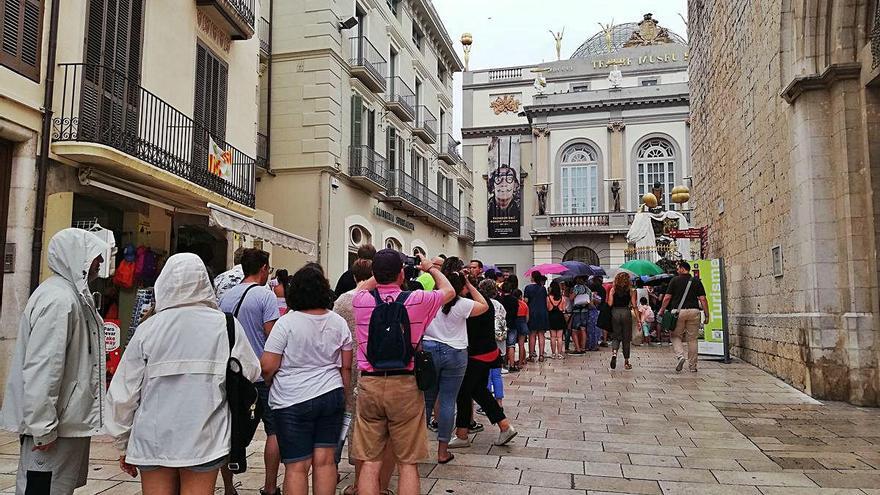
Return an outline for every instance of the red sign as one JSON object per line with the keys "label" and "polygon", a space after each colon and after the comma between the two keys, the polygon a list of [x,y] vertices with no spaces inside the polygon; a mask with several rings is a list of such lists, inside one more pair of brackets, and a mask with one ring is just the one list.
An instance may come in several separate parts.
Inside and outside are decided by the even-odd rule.
{"label": "red sign", "polygon": [[693,239],[697,240],[703,237],[705,228],[688,228],[690,229],[678,230],[670,230],[667,235],[670,237],[680,239]]}

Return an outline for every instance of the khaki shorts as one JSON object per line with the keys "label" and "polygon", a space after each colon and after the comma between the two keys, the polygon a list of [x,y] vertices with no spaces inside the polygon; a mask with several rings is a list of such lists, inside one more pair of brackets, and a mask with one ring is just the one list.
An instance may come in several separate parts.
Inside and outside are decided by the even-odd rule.
{"label": "khaki shorts", "polygon": [[86,485],[87,479],[91,438],[58,438],[53,446],[47,451],[33,451],[34,444],[33,437],[23,435],[21,439],[19,464],[16,481],[16,495],[30,494],[49,495],[71,495],[75,489]]}
{"label": "khaki shorts", "polygon": [[361,376],[359,380],[357,402],[357,414],[352,436],[352,458],[363,461],[380,461],[389,440],[398,463],[407,464],[415,464],[428,457],[424,394],[418,389],[414,375],[385,377],[375,376]]}

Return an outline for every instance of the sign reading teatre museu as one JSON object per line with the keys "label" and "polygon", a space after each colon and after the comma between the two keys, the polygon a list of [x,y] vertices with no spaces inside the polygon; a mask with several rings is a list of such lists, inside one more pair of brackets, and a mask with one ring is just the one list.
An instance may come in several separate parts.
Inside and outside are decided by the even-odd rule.
{"label": "sign reading teatre museu", "polygon": [[663,54],[653,55],[643,55],[636,57],[627,57],[611,58],[604,60],[593,60],[592,65],[594,69],[599,69],[609,67],[613,65],[623,67],[623,66],[642,65],[670,63],[682,61],[687,62],[689,58],[689,52],[685,52],[684,54],[671,52]]}

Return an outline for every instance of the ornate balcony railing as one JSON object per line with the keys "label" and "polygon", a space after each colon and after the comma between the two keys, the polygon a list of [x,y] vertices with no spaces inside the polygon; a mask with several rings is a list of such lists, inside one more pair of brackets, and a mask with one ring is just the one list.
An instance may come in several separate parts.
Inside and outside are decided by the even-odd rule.
{"label": "ornate balcony railing", "polygon": [[550,227],[569,227],[573,228],[596,227],[607,227],[609,224],[609,214],[605,213],[590,213],[588,214],[556,214],[550,215]]}
{"label": "ornate balcony railing", "polygon": [[419,105],[415,107],[416,115],[414,131],[422,136],[427,142],[432,143],[436,142],[437,136],[437,119],[427,106],[423,105]]}
{"label": "ornate balcony railing", "polygon": [[212,10],[213,12],[212,18],[227,30],[233,40],[238,40],[249,39],[253,36],[255,27],[255,0],[196,0],[196,4],[202,8]]}
{"label": "ornate balcony railing", "polygon": [[399,198],[410,204],[410,208],[418,210],[426,214],[429,220],[439,220],[454,230],[459,227],[459,211],[452,204],[444,200],[440,196],[418,180],[408,174],[402,169],[392,171],[393,180],[389,190],[388,196]]}
{"label": "ornate balcony railing", "polygon": [[[221,136],[211,135],[208,129],[141,86],[121,72],[101,65],[77,63],[59,65],[63,70],[62,80],[56,83],[61,90],[61,104],[53,121],[52,139],[57,142],[68,141],[86,142],[106,145],[244,205],[253,207],[255,203],[255,160],[224,141]],[[223,150],[231,154],[232,166],[227,179],[211,173],[208,167],[209,145],[211,139]]]}
{"label": "ornate balcony railing", "polygon": [[269,170],[269,147],[268,136],[257,132],[257,143],[256,165],[265,170]]}
{"label": "ornate balcony railing", "polygon": [[[387,62],[383,56],[369,40],[364,36],[354,36],[350,38],[350,57],[349,62],[353,69],[353,75],[357,76],[374,91],[382,92],[385,88],[385,77]],[[363,71],[357,70],[362,68]]]}
{"label": "ornate balcony railing", "polygon": [[374,150],[365,145],[353,145],[349,147],[349,175],[354,178],[365,178],[372,182],[376,185],[383,189],[388,188],[390,184],[389,175],[386,166],[386,160]]}
{"label": "ornate balcony railing", "polygon": [[261,55],[268,57],[271,53],[270,24],[266,18],[262,17],[259,19],[258,30],[258,34],[259,38]]}
{"label": "ornate balcony railing", "polygon": [[450,164],[454,164],[463,161],[458,149],[459,142],[455,140],[453,136],[447,132],[441,135],[439,151],[438,157]]}
{"label": "ornate balcony railing", "polygon": [[471,241],[475,241],[475,222],[472,218],[468,217],[461,217],[461,226],[459,230],[459,238],[467,239]]}
{"label": "ornate balcony railing", "polygon": [[400,76],[394,76],[388,78],[386,94],[386,100],[389,107],[400,117],[408,121],[412,121],[415,117],[415,94]]}

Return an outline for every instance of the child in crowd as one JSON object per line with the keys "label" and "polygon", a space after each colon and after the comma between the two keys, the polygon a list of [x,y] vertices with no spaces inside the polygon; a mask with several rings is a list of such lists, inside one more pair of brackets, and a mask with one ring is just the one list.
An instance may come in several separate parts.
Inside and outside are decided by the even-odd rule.
{"label": "child in crowd", "polygon": [[515,289],[512,293],[518,300],[518,307],[516,325],[517,323],[517,337],[519,348],[519,361],[518,366],[523,369],[526,365],[527,357],[525,346],[525,341],[528,336],[528,330],[529,308],[523,297],[523,292],[519,289]]}
{"label": "child in crowd", "polygon": [[651,326],[654,321],[654,313],[651,307],[648,303],[648,299],[645,297],[640,298],[638,309],[640,328],[645,340],[645,344],[650,343],[651,335]]}

